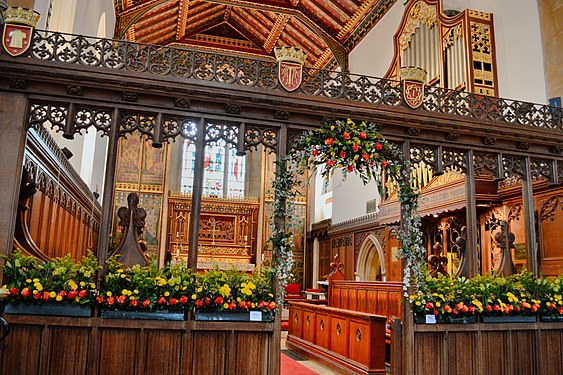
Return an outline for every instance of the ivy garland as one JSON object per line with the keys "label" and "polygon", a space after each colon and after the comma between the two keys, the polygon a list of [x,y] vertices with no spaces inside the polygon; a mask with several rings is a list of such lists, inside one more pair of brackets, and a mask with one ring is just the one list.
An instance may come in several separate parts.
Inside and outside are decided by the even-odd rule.
{"label": "ivy garland", "polygon": [[286,228],[272,228],[271,240],[275,254],[273,266],[282,289],[287,285],[287,278],[293,262],[293,234],[288,229],[292,226],[296,188],[299,182],[297,175],[324,165],[323,176],[331,176],[337,168],[342,170],[344,180],[351,171],[357,173],[365,184],[375,180],[381,193],[382,189],[381,175],[383,171],[398,187],[398,199],[401,205],[403,222],[399,234],[401,245],[398,256],[404,260],[403,288],[407,297],[409,288],[426,283],[422,271],[425,265],[424,258],[425,250],[422,246],[421,220],[417,213],[419,193],[411,185],[411,166],[397,145],[388,141],[380,134],[378,125],[372,122],[362,122],[358,124],[349,119],[345,121],[338,120],[324,123],[319,129],[305,132],[293,145],[293,150],[287,157],[279,162],[273,185],[274,189],[274,202],[273,207],[276,218],[285,217]]}

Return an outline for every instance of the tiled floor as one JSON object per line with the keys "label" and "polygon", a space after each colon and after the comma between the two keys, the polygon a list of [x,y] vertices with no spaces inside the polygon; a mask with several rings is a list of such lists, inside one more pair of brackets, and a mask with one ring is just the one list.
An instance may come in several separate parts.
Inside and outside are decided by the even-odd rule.
{"label": "tiled floor", "polygon": [[[281,333],[282,335],[281,348],[283,352],[304,366],[316,372],[320,375],[339,375],[344,373],[334,371],[326,367],[322,363],[315,361],[309,360],[298,355],[288,350],[285,345],[287,336],[287,331],[282,331]],[[281,374],[284,375],[300,375],[298,374]]]}

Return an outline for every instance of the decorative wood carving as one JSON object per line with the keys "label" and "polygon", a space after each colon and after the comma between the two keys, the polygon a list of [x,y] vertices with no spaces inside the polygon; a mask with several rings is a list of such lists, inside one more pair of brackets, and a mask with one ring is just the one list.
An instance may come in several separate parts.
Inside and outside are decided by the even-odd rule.
{"label": "decorative wood carving", "polygon": [[435,277],[437,274],[448,275],[446,268],[448,261],[447,257],[442,255],[442,245],[438,242],[433,245],[432,250],[432,254],[428,258],[428,263],[430,267],[430,274]]}
{"label": "decorative wood carving", "polygon": [[116,254],[120,254],[119,261],[127,267],[131,267],[137,264],[144,265],[148,264],[149,260],[139,242],[139,236],[142,232],[145,225],[146,210],[138,207],[139,201],[139,196],[135,193],[129,193],[127,200],[128,207],[119,207],[117,214],[120,220],[119,225],[123,227],[124,233],[122,239],[115,252]]}
{"label": "decorative wood carving", "polygon": [[468,265],[466,252],[467,250],[466,242],[467,238],[467,230],[466,226],[463,226],[460,231],[460,235],[456,239],[455,241],[459,255],[460,260],[457,271],[455,277],[469,277]]}
{"label": "decorative wood carving", "polygon": [[515,237],[513,233],[508,230],[508,224],[506,220],[502,220],[500,224],[500,231],[494,234],[494,239],[501,250],[501,260],[497,270],[500,274],[505,275],[509,275],[513,274],[517,272],[512,260],[511,251],[514,247],[514,243]]}

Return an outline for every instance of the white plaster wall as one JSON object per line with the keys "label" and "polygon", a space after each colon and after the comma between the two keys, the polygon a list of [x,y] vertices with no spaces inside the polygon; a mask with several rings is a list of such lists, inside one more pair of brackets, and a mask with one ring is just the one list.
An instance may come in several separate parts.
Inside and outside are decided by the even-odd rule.
{"label": "white plaster wall", "polygon": [[373,182],[365,186],[360,178],[354,173],[348,175],[346,180],[342,182],[342,175],[340,171],[335,171],[332,184],[333,190],[332,215],[332,223],[334,224],[349,220],[366,215],[366,202],[379,197],[377,185]]}
{"label": "white plaster wall", "polygon": [[379,77],[383,77],[387,71],[391,63],[394,52],[393,47],[393,36],[397,29],[402,18],[404,10],[404,1],[398,0],[387,12],[370,33],[369,32],[349,55],[350,73]]}
{"label": "white plaster wall", "polygon": [[313,195],[310,200],[310,202],[313,202],[310,208],[312,215],[310,222],[315,223],[332,217],[332,202],[333,192],[323,193],[324,180],[321,174],[321,169],[319,168],[311,180],[311,191]]}

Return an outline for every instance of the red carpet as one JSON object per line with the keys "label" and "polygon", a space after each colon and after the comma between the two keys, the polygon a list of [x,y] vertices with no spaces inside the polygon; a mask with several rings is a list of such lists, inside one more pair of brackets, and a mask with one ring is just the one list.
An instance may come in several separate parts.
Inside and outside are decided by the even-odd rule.
{"label": "red carpet", "polygon": [[317,372],[313,371],[291,358],[287,355],[282,352],[281,355],[281,372],[280,370],[281,375],[318,375]]}

